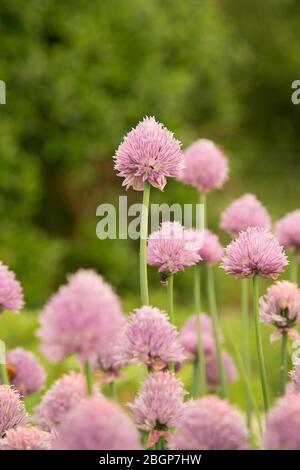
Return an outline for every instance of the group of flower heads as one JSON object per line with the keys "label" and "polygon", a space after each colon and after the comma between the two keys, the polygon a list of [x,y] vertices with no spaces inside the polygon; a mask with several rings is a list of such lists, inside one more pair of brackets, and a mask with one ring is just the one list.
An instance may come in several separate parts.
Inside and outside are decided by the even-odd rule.
{"label": "group of flower heads", "polygon": [[[95,270],[81,269],[71,275],[45,305],[39,317],[40,326],[37,332],[41,351],[47,360],[56,364],[73,354],[77,357],[79,369],[62,375],[47,390],[45,370],[36,355],[16,345],[1,358],[0,407],[0,450],[43,450],[60,449],[107,450],[168,449],[183,450],[240,450],[252,448],[253,440],[253,412],[255,405],[251,392],[250,357],[247,347],[249,318],[248,305],[248,280],[253,279],[253,303],[258,356],[266,418],[259,445],[267,449],[300,449],[300,364],[295,363],[287,389],[287,338],[297,339],[300,320],[300,293],[297,283],[297,266],[300,250],[300,210],[296,210],[278,221],[273,235],[271,219],[266,209],[254,195],[246,194],[233,202],[221,215],[220,227],[233,239],[224,250],[217,235],[206,227],[201,230],[184,228],[179,222],[164,221],[157,231],[149,235],[147,219],[151,186],[162,191],[170,176],[193,187],[200,195],[200,201],[205,204],[207,192],[221,189],[228,178],[228,161],[222,150],[209,140],[199,139],[182,152],[180,143],[170,131],[152,117],[147,117],[123,139],[114,157],[115,167],[125,186],[144,193],[141,227],[145,232],[140,242],[140,269],[141,305],[127,316],[123,312],[120,300],[111,286]],[[212,267],[217,264],[228,274],[243,280],[242,301],[243,337],[245,345],[240,366],[246,379],[247,411],[247,425],[243,413],[230,404],[227,385],[239,379],[235,362],[224,346],[225,341],[220,328]],[[281,338],[282,342],[281,362],[278,366],[280,380],[279,399],[269,411],[268,383],[260,331],[261,323],[272,324],[275,329],[271,339]],[[177,273],[190,268],[194,273],[194,286],[182,301],[188,305],[194,293],[194,315],[188,316],[180,331],[174,323],[173,278]],[[22,287],[11,270],[0,262],[0,314],[6,310],[19,313],[24,304]],[[114,386],[116,380],[126,380],[127,367],[135,364],[144,367],[146,376],[135,398],[125,407],[118,404]],[[150,304],[148,286],[147,265],[156,267],[168,292],[166,312]],[[270,286],[265,294],[259,297],[259,276],[274,281],[283,273],[288,261],[284,249],[292,251],[292,281],[280,280]],[[193,365],[193,387],[189,394],[177,374],[187,361]],[[30,417],[25,408],[24,396],[42,391],[41,399]],[[202,273],[206,275],[207,293],[203,295]],[[208,313],[203,312],[202,298],[207,296]]]}

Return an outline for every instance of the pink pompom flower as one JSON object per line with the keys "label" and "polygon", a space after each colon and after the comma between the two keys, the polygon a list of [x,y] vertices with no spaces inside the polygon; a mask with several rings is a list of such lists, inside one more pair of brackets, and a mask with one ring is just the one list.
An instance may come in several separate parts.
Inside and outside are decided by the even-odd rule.
{"label": "pink pompom flower", "polygon": [[[206,362],[206,374],[207,382],[211,390],[215,390],[219,387],[221,383],[219,371],[218,366],[217,355],[212,355],[214,356],[210,356]],[[237,370],[234,362],[231,356],[227,351],[222,351],[222,359],[224,367],[225,375],[227,383],[232,383],[236,381],[238,377]]]}
{"label": "pink pompom flower", "polygon": [[13,429],[19,426],[23,426],[27,423],[28,416],[25,410],[24,403],[21,401],[19,393],[10,386],[8,385],[0,385],[0,439],[9,429]]}
{"label": "pink pompom flower", "polygon": [[240,233],[238,237],[229,244],[226,248],[221,267],[225,270],[226,273],[241,278],[250,278],[256,275],[270,279],[275,279],[284,271],[284,267],[289,263],[283,249],[279,244],[274,235],[265,229],[260,227],[250,227],[245,231]]}
{"label": "pink pompom flower", "polygon": [[82,401],[67,414],[58,429],[53,444],[53,448],[57,450],[140,450],[139,434],[131,420],[120,408],[117,404],[108,400],[102,396],[93,396]]}
{"label": "pink pompom flower", "polygon": [[51,450],[52,437],[50,433],[41,430],[37,428],[31,427],[19,427],[17,428],[8,430],[4,438],[0,440],[0,450]]}
{"label": "pink pompom flower", "polygon": [[179,335],[176,329],[170,322],[166,313],[156,308],[149,306],[143,306],[135,311],[130,317],[124,332],[120,339],[119,352],[118,356],[122,362],[145,363],[149,368],[157,370],[167,368],[170,362],[176,362],[181,363],[184,359],[183,349],[179,340]]}
{"label": "pink pompom flower", "polygon": [[23,291],[21,285],[16,278],[14,273],[6,266],[0,261],[0,314],[6,309],[18,314],[24,305]]}
{"label": "pink pompom flower", "polygon": [[[196,315],[193,315],[188,318],[186,322],[183,326],[180,333],[180,341],[188,358],[192,361],[197,361],[198,346],[197,323],[196,321],[197,319]],[[205,313],[202,313],[200,316],[203,350],[206,357],[209,357],[215,354],[215,343],[213,334],[213,330],[211,318]]]}
{"label": "pink pompom flower", "polygon": [[181,174],[180,179],[181,181],[194,187],[200,192],[208,192],[215,189],[221,189],[228,178],[228,162],[226,157],[219,147],[215,145],[212,141],[205,139],[200,139],[191,144],[184,152],[184,162],[185,166]]}
{"label": "pink pompom flower", "polygon": [[293,249],[299,252],[300,248],[300,209],[291,212],[285,215],[284,217],[277,221],[275,228],[275,232],[276,236],[281,244],[287,249]]}
{"label": "pink pompom flower", "polygon": [[122,325],[123,321],[119,299],[108,284],[95,271],[81,269],[69,279],[68,283],[60,288],[56,294],[51,298],[44,308],[40,318],[41,327],[37,333],[41,340],[41,349],[50,361],[57,362],[71,354],[77,354],[82,362],[96,359],[110,343],[117,325]]}
{"label": "pink pompom flower", "polygon": [[248,448],[248,434],[247,429],[238,411],[234,408],[226,401],[214,396],[208,396],[194,401],[190,401],[186,406],[183,416],[179,423],[177,431],[171,436],[170,443],[170,448],[174,450],[243,450]]}
{"label": "pink pompom flower", "polygon": [[292,381],[292,387],[294,392],[296,393],[300,393],[300,360],[298,360],[294,365],[294,367],[290,374]]}
{"label": "pink pompom flower", "polygon": [[272,335],[271,339],[274,340],[279,337],[285,332],[293,339],[299,339],[300,337],[296,330],[294,330],[295,325],[300,323],[300,290],[297,285],[287,281],[279,281],[267,289],[267,295],[260,298],[260,318],[262,322],[274,325],[278,330]]}
{"label": "pink pompom flower", "polygon": [[300,450],[300,394],[294,394],[288,393],[287,395],[277,401],[274,407],[268,412],[266,420],[266,427],[263,439],[264,448],[270,450]]}
{"label": "pink pompom flower", "polygon": [[44,430],[49,431],[56,428],[59,426],[68,412],[82,400],[87,398],[86,383],[85,377],[81,374],[76,372],[71,372],[64,375],[55,382],[47,391],[42,398],[40,403],[36,408],[34,413],[33,420],[38,426]]}
{"label": "pink pompom flower", "polygon": [[175,139],[173,134],[161,124],[156,121],[154,117],[145,117],[139,124],[126,135],[123,141],[119,146],[114,157],[115,167],[119,176],[124,178],[123,184],[126,188],[133,187],[134,190],[141,191],[144,189],[144,183],[147,181],[156,188],[163,190],[166,184],[166,177],[178,177],[183,167],[183,158],[181,150],[181,143]]}
{"label": "pink pompom flower", "polygon": [[46,378],[45,370],[34,354],[20,347],[8,351],[7,356],[7,367],[10,380],[10,384],[14,386],[20,393],[23,396],[39,392],[44,387]]}
{"label": "pink pompom flower", "polygon": [[221,216],[220,227],[221,228],[235,238],[242,231],[246,230],[250,227],[261,227],[270,230],[271,226],[271,219],[269,213],[259,200],[252,194],[245,194],[231,203],[223,212]]}
{"label": "pink pompom flower", "polygon": [[201,259],[199,252],[201,241],[195,238],[191,231],[185,229],[180,223],[175,221],[176,222],[163,222],[158,230],[152,233],[149,237],[147,249],[147,256],[149,265],[157,266],[160,273],[175,273],[183,270],[187,267],[197,264]]}
{"label": "pink pompom flower", "polygon": [[144,383],[138,395],[135,399],[133,403],[129,405],[133,412],[134,420],[139,429],[149,434],[147,447],[152,447],[162,437],[167,440],[169,437],[169,430],[174,428],[178,423],[183,414],[184,408],[183,398],[185,394],[181,381],[177,379],[175,375],[168,372],[159,371],[149,374]]}

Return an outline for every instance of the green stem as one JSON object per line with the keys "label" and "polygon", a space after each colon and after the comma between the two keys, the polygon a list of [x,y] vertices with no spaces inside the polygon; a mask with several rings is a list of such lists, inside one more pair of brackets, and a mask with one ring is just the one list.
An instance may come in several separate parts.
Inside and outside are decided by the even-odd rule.
{"label": "green stem", "polygon": [[[241,279],[241,312],[242,330],[243,352],[243,356],[245,368],[245,371],[250,381],[251,381],[251,371],[250,348],[249,335],[250,331],[249,324],[248,294],[248,279]],[[251,418],[252,412],[251,399],[248,392],[246,387],[246,405],[247,423],[250,434],[252,433],[252,422]]]}
{"label": "green stem", "polygon": [[282,332],[281,353],[280,374],[280,395],[284,395],[286,390],[286,382],[287,362],[287,333],[288,332],[284,331]]}
{"label": "green stem", "polygon": [[298,254],[296,251],[291,254],[290,267],[290,274],[291,282],[298,284]]}
{"label": "green stem", "polygon": [[92,369],[91,365],[89,361],[86,361],[84,365],[84,371],[86,378],[86,382],[88,395],[92,395],[93,383],[93,378]]}
{"label": "green stem", "polygon": [[149,305],[148,281],[147,270],[147,248],[148,226],[148,215],[150,195],[150,184],[147,182],[144,183],[143,202],[141,218],[141,222],[140,245],[140,287],[141,305]]}
{"label": "green stem", "polygon": [[7,372],[6,364],[2,364],[1,362],[0,367],[0,373],[1,379],[3,384],[9,385],[9,378]]}
{"label": "green stem", "polygon": [[257,350],[261,383],[263,398],[265,412],[267,412],[269,407],[268,388],[266,374],[262,341],[259,319],[259,276],[254,274],[253,281],[253,304],[255,325],[255,329]]}
{"label": "green stem", "polygon": [[112,380],[109,384],[109,396],[111,399],[115,399],[116,397],[115,382],[113,381]]}
{"label": "green stem", "polygon": [[203,229],[207,228],[207,198],[206,193],[200,193],[200,198],[199,196],[200,205],[201,203],[204,207],[204,225]]}
{"label": "green stem", "polygon": [[[167,310],[170,318],[170,322],[174,325],[174,303],[173,292],[174,274],[170,273],[168,278],[167,291]],[[175,366],[174,362],[170,362],[170,371],[175,372]]]}
{"label": "green stem", "polygon": [[197,359],[194,365],[194,384],[193,397],[200,397],[205,395],[206,389],[206,378],[205,361],[205,357],[203,347],[201,325],[201,318],[200,316],[202,307],[201,306],[201,271],[200,273],[201,265],[196,265],[193,270],[194,276],[194,296],[196,319],[196,325],[198,341],[197,348]]}
{"label": "green stem", "polygon": [[217,359],[218,368],[220,376],[221,388],[221,398],[227,398],[228,396],[225,373],[221,349],[220,334],[219,322],[216,301],[214,282],[213,271],[213,266],[206,264],[207,276],[208,300],[209,309],[212,320],[213,330],[215,342]]}

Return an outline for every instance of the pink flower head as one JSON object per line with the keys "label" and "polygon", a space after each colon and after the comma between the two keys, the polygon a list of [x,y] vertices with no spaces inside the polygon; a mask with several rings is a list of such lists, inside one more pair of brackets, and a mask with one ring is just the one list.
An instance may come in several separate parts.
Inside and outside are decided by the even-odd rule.
{"label": "pink flower head", "polygon": [[166,433],[177,425],[184,411],[184,407],[183,398],[185,394],[181,381],[178,380],[175,375],[168,372],[159,371],[149,374],[142,386],[138,395],[130,406],[133,412],[134,420],[139,429],[149,433],[148,447],[152,445],[159,440],[159,436],[167,437]]}
{"label": "pink flower head", "polygon": [[[216,389],[220,384],[220,376],[219,372],[217,358],[215,354],[207,360],[206,365],[206,375],[208,384],[211,389]],[[232,358],[228,352],[224,351],[222,354],[222,358],[225,371],[225,375],[227,383],[232,383],[236,381],[238,377],[236,368],[234,362]]]}
{"label": "pink flower head", "polygon": [[181,181],[194,187],[200,192],[208,192],[214,189],[221,189],[228,178],[228,162],[226,157],[222,151],[212,141],[205,139],[200,139],[190,145],[184,152],[184,160],[185,166],[180,177]]}
{"label": "pink flower head", "polygon": [[275,233],[278,239],[280,244],[281,244],[287,249],[294,249],[299,252],[300,248],[300,209],[298,209],[289,213],[282,218],[278,221],[275,227]]}
{"label": "pink flower head", "polygon": [[[267,295],[260,298],[260,318],[262,322],[272,324],[278,328],[278,332],[275,336],[279,335],[280,336],[283,331],[287,331],[290,334],[297,334],[297,332],[291,329],[298,323],[300,323],[300,290],[297,285],[287,281],[279,281],[267,289]],[[294,336],[293,339],[297,339]]]}
{"label": "pink flower head", "polygon": [[57,435],[54,440],[53,448],[57,450],[138,450],[141,448],[139,440],[139,435],[134,425],[126,414],[121,410],[117,404],[108,400],[102,396],[93,396],[82,401],[67,414],[58,429]]}
{"label": "pink flower head", "polygon": [[203,243],[200,249],[199,253],[201,257],[201,262],[207,264],[214,264],[219,261],[220,261],[223,255],[224,250],[221,244],[217,235],[206,229],[204,232]]}
{"label": "pink flower head", "polygon": [[56,294],[52,297],[44,308],[40,318],[41,327],[38,334],[42,342],[42,350],[49,360],[57,362],[71,354],[76,353],[81,361],[96,359],[110,344],[115,331],[123,322],[120,304],[118,298],[109,285],[94,271],[81,269],[69,279],[68,283],[60,288]]}
{"label": "pink flower head", "polygon": [[165,369],[171,361],[181,363],[184,359],[183,349],[179,341],[179,335],[175,327],[169,321],[169,319],[165,312],[150,306],[144,306],[138,309],[131,315],[120,342],[119,351],[120,360],[126,362],[143,363],[154,369]]}
{"label": "pink flower head", "polygon": [[57,427],[62,421],[67,413],[83,399],[87,397],[86,384],[85,378],[81,373],[71,372],[64,375],[54,383],[50,389],[49,388],[42,398],[40,404],[36,407],[33,419],[36,424],[43,429],[49,431]]}
{"label": "pink flower head", "polygon": [[290,374],[292,380],[292,384],[293,390],[295,393],[300,393],[300,360],[298,360],[295,364],[293,369],[291,373]]}
{"label": "pink flower head", "polygon": [[266,427],[263,440],[264,448],[271,450],[300,450],[300,394],[292,394],[290,393],[278,400],[274,407],[268,412],[266,420]]}
{"label": "pink flower head", "polygon": [[221,399],[216,396],[206,396],[204,398],[189,402],[186,407],[184,414],[178,426],[178,430],[172,435],[170,442],[170,448],[174,450],[240,450],[248,448],[248,434],[247,429],[238,411],[234,408],[226,401]]}
{"label": "pink flower head", "polygon": [[0,260],[0,313],[6,309],[11,311],[15,313],[19,313],[22,308],[24,304],[23,293],[22,287],[15,277],[15,273],[11,271]]}
{"label": "pink flower head", "polygon": [[231,203],[222,213],[221,218],[220,227],[235,238],[240,232],[245,230],[250,227],[261,227],[270,230],[271,226],[271,219],[269,213],[259,200],[252,194],[245,194]]}
{"label": "pink flower head", "polygon": [[245,231],[240,233],[238,237],[229,244],[226,248],[221,267],[229,274],[242,278],[250,278],[257,274],[265,278],[276,279],[279,274],[283,272],[284,268],[288,263],[287,258],[282,248],[273,234],[263,228],[257,227],[250,227]]}
{"label": "pink flower head", "polygon": [[145,117],[139,124],[126,135],[123,141],[119,146],[114,157],[115,163],[115,168],[118,172],[118,176],[125,178],[123,184],[127,189],[132,186],[134,190],[141,191],[144,189],[144,183],[147,181],[153,186],[163,191],[166,184],[166,177],[178,177],[183,167],[183,158],[181,150],[181,143],[175,139],[173,134],[161,124],[156,121],[154,117]]}
{"label": "pink flower head", "polygon": [[9,429],[13,429],[18,426],[22,426],[26,424],[28,417],[23,403],[20,398],[19,393],[10,386],[8,385],[0,385],[0,439]]}
{"label": "pink flower head", "polygon": [[14,386],[20,393],[23,396],[38,392],[45,386],[46,375],[43,367],[33,353],[22,348],[18,347],[9,351],[7,355],[8,372],[10,377],[10,384]]}
{"label": "pink flower head", "polygon": [[185,229],[180,223],[175,221],[176,222],[163,222],[158,230],[154,232],[149,236],[147,253],[149,266],[150,265],[158,266],[159,273],[175,273],[183,270],[187,267],[194,265],[201,260],[199,253],[201,241],[195,238],[191,231]]}
{"label": "pink flower head", "polygon": [[[193,362],[197,356],[198,345],[197,324],[197,319],[196,315],[193,315],[188,318],[186,322],[182,328],[180,335],[180,340],[182,345],[184,349]],[[214,340],[212,324],[211,319],[206,313],[202,313],[200,317],[203,349],[206,356],[212,356],[215,352],[215,344]]]}
{"label": "pink flower head", "polygon": [[51,434],[34,427],[19,427],[17,428],[8,430],[4,438],[0,440],[0,450],[51,450],[51,440],[52,442]]}

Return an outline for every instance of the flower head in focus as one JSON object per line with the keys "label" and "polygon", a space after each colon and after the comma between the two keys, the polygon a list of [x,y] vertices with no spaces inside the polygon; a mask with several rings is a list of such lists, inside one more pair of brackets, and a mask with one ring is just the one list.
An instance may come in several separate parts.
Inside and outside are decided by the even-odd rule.
{"label": "flower head in focus", "polygon": [[259,200],[252,194],[245,194],[231,203],[223,212],[221,216],[220,227],[221,228],[235,238],[242,231],[246,230],[250,227],[261,227],[270,230],[271,226],[271,219],[269,213]]}
{"label": "flower head in focus", "polygon": [[260,318],[262,322],[274,325],[277,329],[277,330],[271,339],[275,339],[281,335],[285,330],[292,339],[299,339],[300,337],[294,329],[295,325],[300,323],[300,290],[297,285],[287,281],[279,281],[267,289],[267,295],[260,298]]}
{"label": "flower head in focus", "polygon": [[13,272],[6,266],[0,261],[0,314],[6,309],[11,311],[15,313],[19,313],[22,308],[24,304],[23,291],[21,286],[15,276],[15,273]]}
{"label": "flower head in focus", "polygon": [[31,427],[17,427],[16,429],[12,429],[8,430],[4,438],[0,440],[0,450],[51,450],[52,437],[50,433],[41,430],[37,428]]}
{"label": "flower head in focus", "polygon": [[221,267],[229,274],[242,278],[250,278],[256,275],[270,279],[275,279],[284,271],[284,267],[288,264],[288,260],[282,248],[273,234],[263,228],[257,227],[250,227],[245,231],[240,233],[238,237],[229,244],[226,248]]}
{"label": "flower head in focus", "polygon": [[18,426],[22,426],[26,424],[28,417],[23,402],[21,401],[19,393],[10,386],[8,385],[0,385],[0,439],[9,429],[13,429]]}
{"label": "flower head in focus", "polygon": [[133,187],[133,190],[142,191],[146,181],[156,188],[163,190],[166,184],[166,177],[178,177],[183,167],[183,158],[181,150],[181,143],[175,139],[173,134],[161,124],[156,121],[154,117],[145,117],[139,124],[126,135],[123,141],[119,146],[114,157],[115,167],[119,176],[124,178],[123,184],[126,188]]}
{"label": "flower head in focus", "polygon": [[184,152],[184,162],[185,166],[181,174],[180,179],[181,181],[194,187],[200,192],[208,192],[215,189],[221,189],[228,178],[228,162],[226,157],[222,151],[212,141],[205,139],[200,139],[191,144]]}

